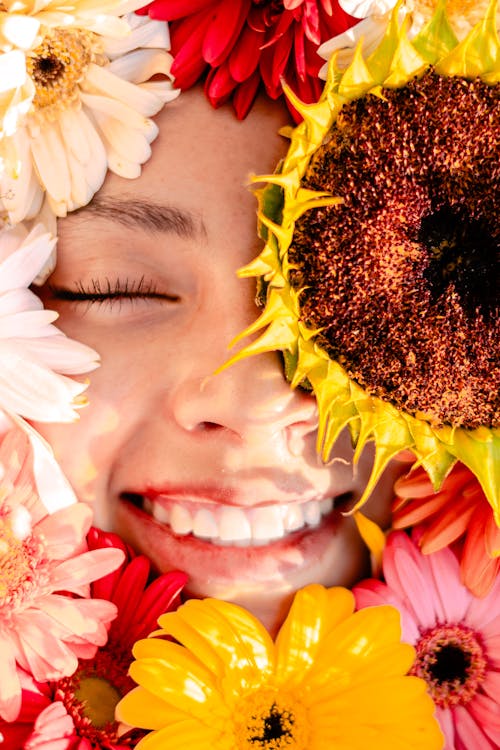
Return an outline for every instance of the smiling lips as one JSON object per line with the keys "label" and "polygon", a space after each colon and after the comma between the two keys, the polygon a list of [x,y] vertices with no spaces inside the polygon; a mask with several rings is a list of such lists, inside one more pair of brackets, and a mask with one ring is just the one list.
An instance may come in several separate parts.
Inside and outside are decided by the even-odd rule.
{"label": "smiling lips", "polygon": [[181,536],[191,535],[196,538],[217,545],[231,545],[243,547],[262,546],[285,537],[290,534],[308,527],[315,528],[319,526],[322,519],[332,511],[334,504],[333,498],[317,500],[313,499],[302,503],[277,503],[253,507],[239,507],[217,503],[205,504],[198,502],[188,502],[180,503],[170,499],[151,499],[143,496],[141,505],[142,509],[162,525],[168,526],[173,533]]}

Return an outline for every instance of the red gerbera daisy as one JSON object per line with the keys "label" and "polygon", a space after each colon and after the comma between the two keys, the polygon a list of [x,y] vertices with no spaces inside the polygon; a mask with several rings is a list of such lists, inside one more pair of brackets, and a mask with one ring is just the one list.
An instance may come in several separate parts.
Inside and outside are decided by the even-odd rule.
{"label": "red gerbera daisy", "polygon": [[[213,106],[218,106],[231,98],[237,117],[242,120],[250,109],[262,80],[268,95],[275,100],[282,94],[282,78],[303,101],[309,103],[319,99],[323,84],[318,78],[318,72],[324,61],[317,55],[317,49],[322,42],[350,27],[357,21],[343,11],[336,0],[155,0],[143,9],[151,18],[169,21],[173,58],[172,72],[180,89],[188,89],[208,70],[204,91]],[[298,122],[299,115],[291,107],[292,114]]]}
{"label": "red gerbera daisy", "polygon": [[187,579],[184,573],[172,572],[161,575],[148,585],[151,565],[145,556],[135,556],[117,535],[91,529],[88,538],[89,549],[118,548],[127,553],[127,559],[119,569],[92,584],[92,597],[112,601],[117,606],[118,614],[111,627],[106,645],[99,649],[93,659],[79,659],[78,668],[72,676],[54,682],[38,683],[28,673],[22,676],[22,709],[16,721],[11,723],[0,722],[1,750],[109,750],[127,750],[135,745],[137,738],[136,730],[119,736],[119,726],[114,717],[115,704],[136,684],[128,677],[128,669],[132,660],[131,649],[135,641],[145,637],[157,627],[157,620],[160,615],[177,607],[180,602],[180,592]]}
{"label": "red gerbera daisy", "polygon": [[419,544],[424,554],[432,553],[458,542],[456,551],[459,557],[462,583],[478,597],[483,597],[490,591],[500,571],[500,530],[495,522],[493,511],[476,477],[464,465],[457,463],[444,482],[439,491],[435,492],[427,473],[421,467],[398,480],[395,485],[396,497],[393,507],[393,527],[400,528],[419,526]]}

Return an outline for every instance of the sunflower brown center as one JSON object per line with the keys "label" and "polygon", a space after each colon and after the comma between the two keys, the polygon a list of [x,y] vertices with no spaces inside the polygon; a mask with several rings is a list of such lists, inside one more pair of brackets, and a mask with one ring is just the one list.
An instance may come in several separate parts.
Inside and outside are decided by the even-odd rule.
{"label": "sunflower brown center", "polygon": [[500,329],[498,290],[500,183],[500,86],[441,76],[431,71],[400,89],[383,91],[383,97],[368,96],[344,105],[326,143],[319,148],[306,173],[303,183],[310,188],[329,191],[345,200],[342,205],[309,211],[297,223],[289,259],[297,268],[290,273],[292,286],[303,289],[300,297],[302,318],[309,327],[322,329],[316,340],[355,380],[370,393],[438,426],[445,424],[468,428],[500,425],[500,363],[498,353]]}
{"label": "sunflower brown center", "polygon": [[78,100],[78,85],[84,78],[89,65],[92,59],[92,34],[86,31],[76,30],[54,29],[47,33],[41,44],[33,51],[32,55],[27,57],[27,71],[35,85],[35,96],[33,101],[34,111],[38,114],[52,119],[57,116],[57,112],[70,106]]}
{"label": "sunflower brown center", "polygon": [[412,668],[411,673],[426,680],[432,698],[439,707],[447,708],[466,704],[476,695],[486,675],[487,661],[483,646],[477,634],[468,627],[461,625],[442,625],[424,632],[416,646],[417,658]]}
{"label": "sunflower brown center", "polygon": [[237,750],[307,750],[309,734],[306,713],[302,704],[291,696],[283,696],[272,690],[263,690],[251,694],[242,699],[238,707],[238,719],[236,723]]}

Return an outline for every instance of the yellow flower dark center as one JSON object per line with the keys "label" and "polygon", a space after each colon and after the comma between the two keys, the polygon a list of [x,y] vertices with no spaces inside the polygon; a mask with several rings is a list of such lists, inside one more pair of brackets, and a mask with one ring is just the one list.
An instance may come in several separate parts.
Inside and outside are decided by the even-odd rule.
{"label": "yellow flower dark center", "polygon": [[438,707],[448,708],[459,705],[466,705],[477,693],[485,677],[487,668],[487,660],[480,636],[464,625],[442,625],[424,632],[416,647],[417,657],[410,673],[422,678],[427,682],[430,694]]}
{"label": "yellow flower dark center", "polygon": [[306,712],[301,702],[292,696],[284,696],[273,690],[263,690],[251,694],[242,699],[238,707],[238,718],[236,724],[237,750],[305,750],[308,746],[309,731]]}
{"label": "yellow flower dark center", "polygon": [[34,111],[52,119],[57,118],[57,112],[70,106],[77,101],[79,96],[78,85],[84,78],[89,65],[92,59],[92,34],[86,31],[74,30],[55,29],[48,32],[42,43],[33,52],[27,59],[27,71],[34,83],[36,92],[33,103]]}
{"label": "yellow flower dark center", "polygon": [[368,392],[434,424],[470,428],[500,425],[500,363],[495,355],[500,331],[497,290],[499,246],[500,86],[437,75],[430,71],[397,90],[383,89],[383,98],[369,95],[344,105],[326,142],[317,151],[306,172],[304,184],[316,190],[326,190],[344,199],[341,205],[309,211],[297,223],[288,259],[297,267],[290,274],[292,286],[303,290],[300,297],[302,317],[308,326],[322,330],[316,339],[327,353],[344,367],[350,377]]}

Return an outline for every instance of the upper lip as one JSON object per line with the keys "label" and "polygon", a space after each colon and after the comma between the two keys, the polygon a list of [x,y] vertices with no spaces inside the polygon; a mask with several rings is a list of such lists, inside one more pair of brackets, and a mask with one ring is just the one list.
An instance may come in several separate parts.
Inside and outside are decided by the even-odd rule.
{"label": "upper lip", "polygon": [[196,486],[188,486],[184,485],[179,487],[172,486],[159,488],[150,486],[140,489],[127,489],[121,493],[122,498],[134,496],[148,499],[152,501],[164,501],[213,505],[222,505],[246,508],[280,504],[303,503],[313,500],[319,501],[349,494],[345,492],[339,493],[334,491],[324,492],[309,492],[303,495],[270,496],[264,497],[260,494],[256,495],[256,491],[244,491],[235,488],[212,485]]}

